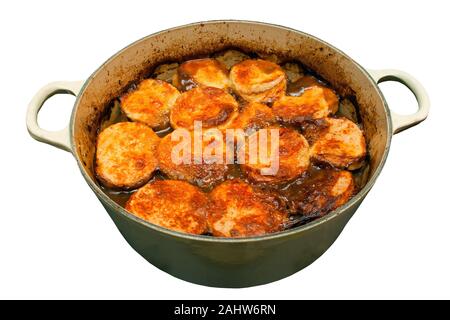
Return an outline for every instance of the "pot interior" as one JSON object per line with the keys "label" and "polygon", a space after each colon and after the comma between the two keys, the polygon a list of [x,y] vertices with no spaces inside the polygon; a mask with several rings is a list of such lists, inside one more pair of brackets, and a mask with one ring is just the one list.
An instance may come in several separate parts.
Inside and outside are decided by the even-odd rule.
{"label": "pot interior", "polygon": [[357,102],[367,141],[370,156],[369,177],[372,177],[382,162],[388,146],[390,136],[387,113],[383,99],[376,86],[367,73],[346,55],[318,39],[297,31],[277,26],[251,22],[227,21],[200,23],[181,27],[161,32],[147,37],[129,46],[111,58],[89,78],[84,89],[77,100],[72,123],[74,153],[92,184],[97,184],[93,168],[96,138],[102,116],[112,100],[118,96],[134,82],[148,75],[154,67],[164,62],[175,61],[219,51],[231,47],[239,48],[245,51],[269,54],[274,54],[287,60],[297,60],[310,69],[314,71],[333,86],[342,97],[350,97]]}

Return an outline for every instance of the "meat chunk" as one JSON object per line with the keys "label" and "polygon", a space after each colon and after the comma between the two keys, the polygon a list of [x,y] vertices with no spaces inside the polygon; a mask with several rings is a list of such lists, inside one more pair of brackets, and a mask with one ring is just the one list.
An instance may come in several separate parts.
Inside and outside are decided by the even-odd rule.
{"label": "meat chunk", "polygon": [[[307,141],[298,131],[289,128],[275,127],[269,127],[266,132],[266,139],[260,140],[264,129],[257,131],[248,138],[245,145],[245,163],[241,164],[241,168],[247,175],[250,180],[254,182],[271,183],[284,183],[298,177],[308,169],[310,162],[310,158],[309,145]],[[257,141],[258,147],[258,152],[255,156],[255,148],[252,149],[252,142]],[[271,137],[278,134],[278,140]],[[260,151],[266,146],[266,152]],[[238,157],[242,151],[238,149]]]}
{"label": "meat chunk", "polygon": [[319,170],[312,170],[305,179],[299,182],[299,186],[291,190],[295,191],[288,195],[292,203],[291,206],[296,213],[303,215],[306,219],[320,217],[336,209],[346,203],[353,196],[355,189],[353,178],[351,172],[332,169],[321,169]]}
{"label": "meat chunk", "polygon": [[273,102],[285,94],[286,84],[286,75],[279,65],[265,60],[257,59],[243,61],[233,66],[230,72],[230,79],[233,87],[238,94],[246,101],[251,102],[271,103]]}
{"label": "meat chunk", "polygon": [[214,236],[225,237],[243,237],[258,236],[283,230],[285,224],[288,220],[288,216],[281,206],[277,198],[270,194],[262,191],[240,180],[235,179],[226,181],[215,188],[210,195],[214,209],[210,210],[208,217],[208,223],[210,231]]}
{"label": "meat chunk", "polygon": [[340,102],[339,107],[337,114],[350,120],[356,123],[358,122],[358,112],[356,107],[354,103],[348,98],[344,99]]}
{"label": "meat chunk", "polygon": [[168,64],[163,64],[158,66],[154,71],[152,77],[156,79],[166,81],[164,82],[172,83],[174,77],[178,69],[179,65],[178,63],[166,63]]}
{"label": "meat chunk", "polygon": [[125,208],[134,215],[146,221],[175,231],[193,234],[204,234],[207,230],[207,222],[206,217],[209,200],[207,196],[197,188],[186,182],[173,180],[157,180],[144,186],[134,193],[127,202]]}
{"label": "meat chunk", "polygon": [[227,128],[238,115],[238,103],[230,94],[223,90],[212,87],[198,87],[183,93],[177,100],[170,114],[170,122],[173,128],[184,128],[190,130],[194,130],[194,121],[201,121],[202,128],[216,128],[223,129]]}
{"label": "meat chunk", "polygon": [[151,79],[145,79],[139,83],[137,89],[125,95],[121,99],[121,107],[123,111],[129,119],[147,124],[147,125],[156,130],[166,129],[169,125],[169,115],[170,111],[180,94],[176,88],[170,84],[161,80]]}
{"label": "meat chunk", "polygon": [[304,71],[302,67],[297,63],[293,62],[287,62],[281,66],[283,70],[284,70],[289,81],[290,82],[294,82],[298,80],[304,76]]}
{"label": "meat chunk", "polygon": [[180,90],[184,91],[189,90],[197,86],[202,86],[213,87],[221,89],[227,89],[230,85],[227,68],[222,63],[215,59],[208,58],[206,59],[202,59],[188,60],[180,65],[176,74],[175,75],[173,82]]}
{"label": "meat chunk", "polygon": [[158,163],[155,152],[160,140],[158,136],[147,126],[141,123],[133,122],[121,122],[105,128],[99,135],[97,141],[95,169],[98,178],[102,184],[110,188],[129,189],[134,189],[146,183],[151,177],[156,168]]}

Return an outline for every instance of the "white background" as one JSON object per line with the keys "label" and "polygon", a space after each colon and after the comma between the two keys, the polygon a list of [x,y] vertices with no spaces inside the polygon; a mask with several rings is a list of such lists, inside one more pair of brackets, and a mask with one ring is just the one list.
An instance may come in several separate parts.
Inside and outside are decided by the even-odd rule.
{"label": "white background", "polygon": [[[360,1],[192,1],[75,1],[71,4],[65,1],[2,1],[0,8],[0,81],[1,85],[0,160],[0,298],[78,298],[215,299],[410,298],[450,298],[450,276],[449,141],[449,49],[450,11],[446,1],[377,1],[372,3]],[[31,139],[25,129],[25,112],[29,100],[42,85],[55,80],[84,80],[103,62],[119,49],[144,36],[163,29],[197,21],[222,18],[256,20],[284,25],[313,34],[335,45],[367,68],[398,68],[414,74],[427,88],[432,101],[432,111],[427,121],[394,137],[388,161],[375,186],[336,242],[323,257],[301,272],[275,283],[248,289],[219,289],[194,285],[174,278],[149,264],[128,246],[82,177],[71,155]],[[51,129],[61,128],[67,123],[74,98],[59,95],[47,103],[40,118],[41,125]],[[412,113],[417,105],[411,94],[400,85],[387,84],[383,88],[392,109]]]}

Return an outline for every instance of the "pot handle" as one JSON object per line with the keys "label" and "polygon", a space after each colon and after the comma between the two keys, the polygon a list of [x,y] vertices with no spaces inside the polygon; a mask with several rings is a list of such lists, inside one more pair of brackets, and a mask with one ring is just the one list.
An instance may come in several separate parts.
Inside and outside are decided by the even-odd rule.
{"label": "pot handle", "polygon": [[81,89],[83,84],[83,81],[66,82],[68,81],[62,81],[50,83],[40,89],[33,98],[29,104],[26,117],[26,123],[29,134],[36,140],[42,142],[52,145],[60,149],[70,152],[72,152],[70,141],[70,133],[69,126],[59,131],[48,131],[40,127],[37,120],[39,112],[45,102],[51,97],[56,94],[70,94],[77,96]]}
{"label": "pot handle", "polygon": [[414,114],[406,115],[401,115],[394,112],[391,112],[392,121],[394,134],[398,133],[402,131],[418,124],[426,119],[428,115],[430,106],[430,101],[425,89],[419,81],[409,74],[399,70],[388,69],[384,70],[370,70],[369,73],[377,84],[388,81],[397,81],[408,87],[415,96],[418,103],[418,110]]}

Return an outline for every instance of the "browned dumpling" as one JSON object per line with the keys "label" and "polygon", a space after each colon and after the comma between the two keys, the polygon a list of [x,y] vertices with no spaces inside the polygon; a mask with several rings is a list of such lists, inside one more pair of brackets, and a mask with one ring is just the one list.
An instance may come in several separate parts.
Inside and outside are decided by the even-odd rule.
{"label": "browned dumpling", "polygon": [[198,59],[186,61],[180,65],[174,78],[173,82],[179,89],[184,91],[189,90],[197,86],[202,86],[213,87],[221,89],[226,89],[231,85],[228,76],[228,71],[224,65],[216,59],[207,58],[205,59]]}
{"label": "browned dumpling", "polygon": [[212,208],[209,212],[208,217],[208,223],[210,231],[214,236],[225,237],[243,237],[258,236],[283,230],[285,224],[288,220],[288,216],[280,206],[278,199],[270,194],[263,192],[248,184],[240,180],[235,179],[226,181],[218,186],[211,192],[210,197],[212,201]]}
{"label": "browned dumpling", "polygon": [[177,100],[170,114],[170,122],[173,128],[184,128],[190,130],[194,130],[194,121],[201,121],[202,128],[211,128],[226,129],[238,115],[238,103],[230,94],[223,90],[212,87],[197,87],[193,89],[183,93]]}
{"label": "browned dumpling", "polygon": [[[309,145],[306,139],[298,131],[289,128],[275,127],[271,127],[267,129],[267,139],[266,141],[267,151],[265,155],[262,151],[263,158],[259,155],[256,159],[252,160],[252,156],[251,141],[254,136],[261,134],[261,130],[254,133],[246,140],[245,149],[245,163],[241,165],[242,170],[247,174],[248,178],[254,182],[275,183],[280,183],[287,182],[298,177],[308,169],[310,162],[310,156]],[[272,145],[272,135],[278,132],[278,145]],[[276,154],[278,157],[278,169],[274,166]],[[270,168],[276,168],[271,172]],[[261,138],[258,135],[257,140]],[[258,149],[262,146],[260,144]],[[240,152],[238,149],[238,156]]]}
{"label": "browned dumpling", "polygon": [[255,131],[273,124],[276,122],[275,116],[271,108],[264,104],[255,102],[245,104],[242,110],[233,122],[229,127],[233,129],[241,129],[247,133]]}
{"label": "browned dumpling", "polygon": [[302,215],[306,218],[313,218],[322,216],[332,211],[346,203],[353,195],[355,191],[355,186],[351,172],[332,169],[321,169],[319,170],[313,170],[301,183],[299,187],[295,189],[295,193],[288,195],[292,202],[291,206],[297,213]]}
{"label": "browned dumpling", "polygon": [[155,152],[160,139],[149,127],[141,123],[129,122],[121,122],[110,126],[103,130],[98,136],[97,143],[95,169],[97,177],[105,186],[113,188],[130,189],[136,188],[146,183],[150,179],[158,164]]}
{"label": "browned dumpling", "polygon": [[249,102],[254,102],[271,103],[273,102],[285,94],[286,84],[286,75],[279,65],[265,60],[257,59],[245,60],[233,66],[230,72],[230,79],[235,90],[242,98]]}
{"label": "browned dumpling", "polygon": [[136,216],[151,223],[176,231],[193,234],[204,234],[207,230],[207,224],[206,217],[209,200],[207,196],[197,188],[186,182],[173,180],[157,180],[146,185],[133,194],[128,201],[125,208],[131,213]]}
{"label": "browned dumpling", "polygon": [[[195,149],[194,142],[194,133],[190,131],[189,138],[189,144],[185,145],[186,148],[182,147],[183,139],[182,137],[175,138],[176,131],[162,138],[157,150],[157,157],[159,161],[159,169],[171,179],[184,180],[205,188],[212,187],[225,179],[228,171],[228,167],[226,159],[227,154],[226,152],[225,141],[221,133],[202,136],[202,145],[200,149]],[[184,159],[189,160],[185,162],[180,161]],[[199,159],[202,161],[198,162],[194,159]],[[174,156],[180,158],[174,160]],[[222,153],[215,153],[216,150]],[[234,155],[231,150],[231,157]]]}
{"label": "browned dumpling", "polygon": [[137,89],[125,95],[121,98],[121,107],[123,111],[129,119],[147,124],[147,125],[156,130],[160,130],[169,127],[169,113],[180,94],[176,88],[170,84],[161,80],[149,79],[145,79],[139,83]]}
{"label": "browned dumpling", "polygon": [[360,167],[366,155],[366,142],[362,130],[353,122],[345,118],[326,118],[316,131],[311,136],[314,141],[311,148],[311,156],[315,161],[327,163],[337,168],[344,168],[352,170]]}
{"label": "browned dumpling", "polygon": [[274,102],[273,107],[273,111],[277,117],[279,119],[283,122],[291,124],[301,123],[306,120],[324,118],[336,112],[338,107],[338,100],[336,95],[328,88],[314,86],[305,90],[300,96],[285,96]]}

